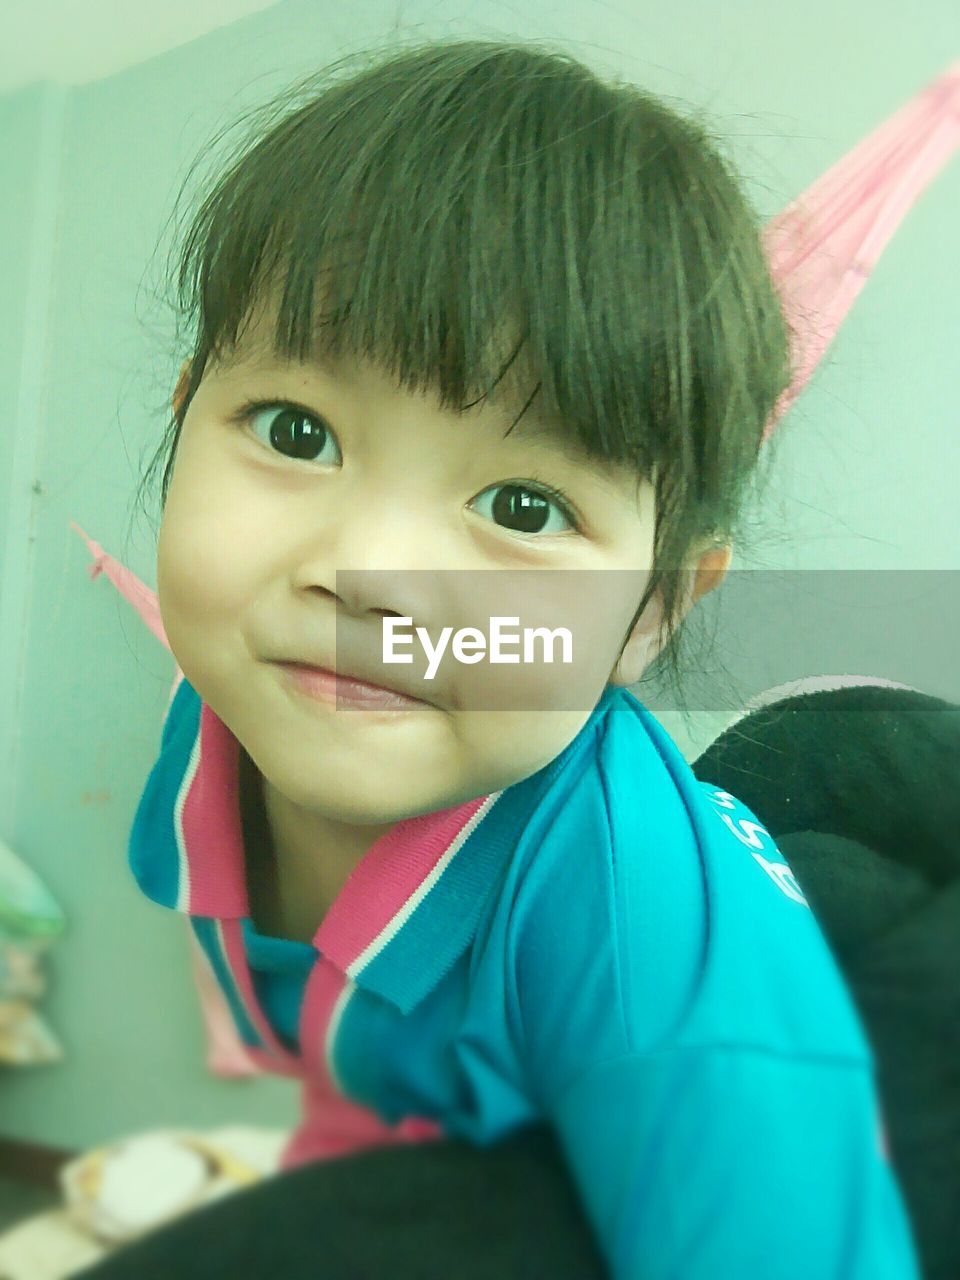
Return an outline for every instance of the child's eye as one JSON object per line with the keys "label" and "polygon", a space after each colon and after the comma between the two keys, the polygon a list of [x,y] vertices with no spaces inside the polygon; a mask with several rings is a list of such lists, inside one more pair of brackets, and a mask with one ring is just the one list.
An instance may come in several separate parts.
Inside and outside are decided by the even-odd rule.
{"label": "child's eye", "polygon": [[[522,480],[498,484],[485,491],[474,502],[485,502],[490,495],[495,495],[490,512],[497,523],[511,531],[523,534],[558,534],[577,527],[577,522],[570,511],[560,492],[539,481],[536,488]],[[561,526],[547,527],[551,519],[551,507],[562,522]]]}
{"label": "child's eye", "polygon": [[[249,426],[258,440],[284,456],[301,461],[319,461],[327,445],[335,447],[336,460],[343,461],[332,432],[321,417],[293,401],[246,401],[232,418],[233,422]],[[490,487],[474,500],[474,505],[494,498],[487,513],[502,527],[520,534],[555,534],[579,528],[579,523],[563,493],[542,481],[513,480]],[[265,430],[266,440],[258,432],[258,426]],[[552,517],[555,527],[548,527]],[[563,523],[556,527],[557,518]]]}
{"label": "child's eye", "polygon": [[[294,402],[281,401],[250,401],[241,406],[233,420],[238,423],[249,424],[256,438],[271,448],[294,460],[317,461],[330,461],[321,457],[327,445],[334,445],[338,459],[341,455],[331,430],[320,417]],[[258,434],[257,427],[263,425],[267,439]]]}

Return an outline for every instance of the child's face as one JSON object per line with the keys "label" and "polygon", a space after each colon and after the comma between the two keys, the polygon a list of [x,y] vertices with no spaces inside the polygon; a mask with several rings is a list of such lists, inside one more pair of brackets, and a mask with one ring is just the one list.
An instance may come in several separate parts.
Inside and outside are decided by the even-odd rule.
{"label": "child's face", "polygon": [[[254,364],[255,355],[268,353],[269,318],[249,327],[234,361],[208,368],[185,414],[158,543],[158,597],[167,638],[185,677],[242,744],[268,783],[294,805],[346,824],[384,824],[445,808],[511,785],[546,765],[577,735],[608,683],[634,684],[655,655],[656,601],[647,610],[624,648],[623,641],[653,563],[654,491],[626,470],[599,471],[544,438],[522,438],[524,421],[504,439],[513,414],[484,402],[463,416],[440,409],[434,398],[402,392],[373,367],[349,365],[332,373],[311,365]],[[436,641],[443,627],[467,625],[451,606],[450,582],[467,584],[462,597],[477,603],[471,583],[516,583],[520,571],[536,570],[533,591],[490,596],[501,614],[518,617],[520,628],[569,615],[571,574],[549,575],[554,570],[587,570],[576,606],[579,639],[591,656],[587,691],[574,706],[557,693],[570,675],[561,665],[458,666],[449,649],[434,685],[416,684],[411,667],[397,666],[397,683],[436,702],[388,714],[324,704],[295,691],[277,661],[303,659],[349,668],[348,641],[381,643],[383,614],[409,616]],[[503,521],[503,486],[537,479],[566,494],[580,522],[577,530],[562,507],[552,505],[538,534]],[[272,431],[282,408],[259,409],[245,424],[232,421],[246,399],[295,401],[311,414],[317,446],[306,457],[296,453],[291,434]],[[509,709],[477,709],[481,679],[509,682]],[[380,571],[357,575],[359,586],[338,598],[338,569]],[[716,582],[698,579],[690,601]],[[178,404],[186,388],[186,365],[173,402]]]}

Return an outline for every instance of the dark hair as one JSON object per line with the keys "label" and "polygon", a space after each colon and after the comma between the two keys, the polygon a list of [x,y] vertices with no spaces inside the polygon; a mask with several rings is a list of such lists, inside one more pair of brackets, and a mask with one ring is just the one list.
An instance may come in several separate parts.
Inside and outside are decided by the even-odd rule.
{"label": "dark hair", "polygon": [[[353,54],[367,65],[338,80],[345,57],[295,85],[253,114],[270,120],[245,142],[202,200],[179,250],[176,279],[180,314],[194,327],[191,384],[142,483],[165,458],[161,502],[164,506],[184,414],[208,363],[235,344],[242,324],[267,287],[283,283],[274,340],[276,353],[296,359],[344,352],[376,363],[410,391],[438,390],[441,407],[461,412],[483,396],[502,396],[518,420],[537,396],[537,415],[599,463],[626,464],[655,485],[657,508],[653,573],[634,620],[659,588],[663,609],[659,669],[667,671],[680,698],[679,567],[693,546],[733,540],[747,485],[756,467],[764,426],[791,376],[787,325],[761,244],[759,220],[701,117],[683,117],[632,83],[606,82],[568,54],[534,43],[464,40]],[[315,306],[315,289],[322,275],[324,311]]]}

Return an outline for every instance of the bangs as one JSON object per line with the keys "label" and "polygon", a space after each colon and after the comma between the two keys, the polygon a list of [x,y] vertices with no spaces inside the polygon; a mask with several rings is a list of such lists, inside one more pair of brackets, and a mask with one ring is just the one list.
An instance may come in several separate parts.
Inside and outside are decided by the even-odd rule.
{"label": "bangs", "polygon": [[217,360],[235,347],[257,302],[274,297],[273,351],[286,361],[368,360],[409,391],[436,393],[443,408],[461,413],[485,398],[504,406],[517,423],[527,413],[589,459],[630,466],[645,477],[666,460],[692,477],[709,470],[701,453],[737,414],[758,447],[764,423],[788,377],[784,323],[760,250],[759,230],[726,166],[700,128],[631,85],[607,85],[570,56],[531,45],[510,46],[470,41],[405,50],[318,92],[314,77],[296,87],[311,98],[277,122],[229,168],[200,208],[184,244],[179,273],[181,307],[197,318],[197,354]]}

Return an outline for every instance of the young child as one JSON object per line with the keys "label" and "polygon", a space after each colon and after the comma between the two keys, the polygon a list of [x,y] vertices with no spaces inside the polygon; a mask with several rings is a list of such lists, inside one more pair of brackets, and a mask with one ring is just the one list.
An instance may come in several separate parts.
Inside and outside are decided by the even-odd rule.
{"label": "young child", "polygon": [[[631,86],[606,84],[568,56],[533,47],[462,41],[400,52],[312,95],[246,147],[206,197],[184,243],[178,281],[197,336],[176,388],[163,477],[157,596],[179,677],[131,836],[131,867],[150,898],[186,913],[257,1065],[302,1080],[304,1116],[284,1156],[285,1167],[379,1145],[457,1137],[484,1146],[537,1121],[553,1129],[613,1277],[893,1280],[917,1275],[910,1232],[885,1150],[870,1052],[839,973],[801,891],[767,831],[733,795],[699,782],[655,717],[629,692],[655,659],[679,686],[679,627],[693,603],[721,582],[767,421],[790,380],[788,333],[751,209],[702,127]],[[514,620],[573,619],[581,666],[443,664],[436,682],[375,661],[389,618],[411,621],[434,639],[481,604],[504,604]]]}

